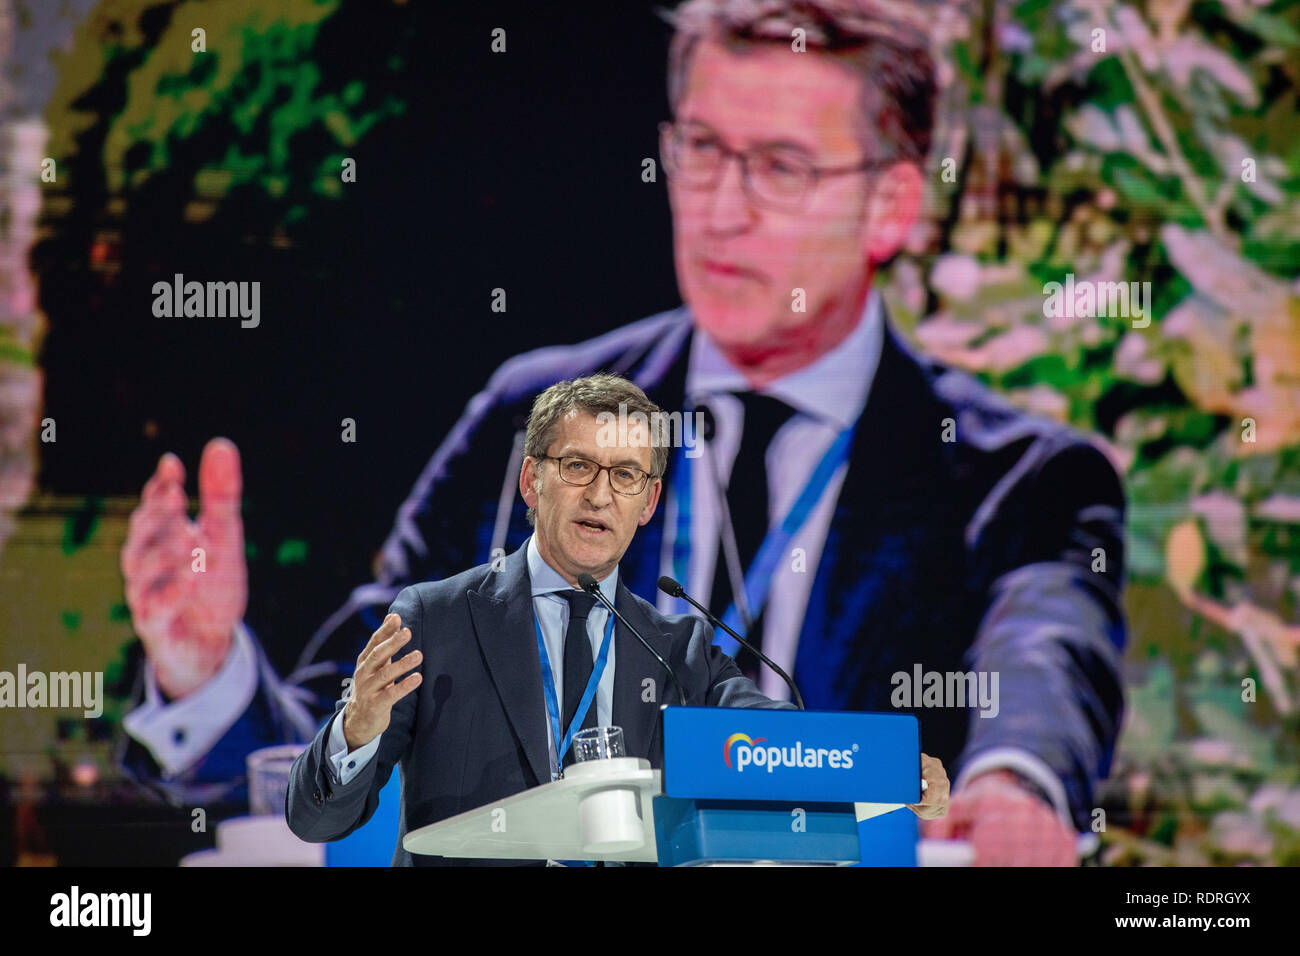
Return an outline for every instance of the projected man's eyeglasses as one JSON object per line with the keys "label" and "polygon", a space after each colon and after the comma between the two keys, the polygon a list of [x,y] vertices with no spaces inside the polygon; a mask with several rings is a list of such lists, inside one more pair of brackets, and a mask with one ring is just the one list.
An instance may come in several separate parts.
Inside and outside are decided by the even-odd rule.
{"label": "projected man's eyeglasses", "polygon": [[741,151],[730,148],[704,124],[663,122],[659,125],[661,158],[667,175],[687,188],[703,190],[716,188],[728,161],[734,157],[740,161],[743,188],[748,198],[755,203],[781,212],[798,212],[803,208],[820,179],[886,167],[893,164],[894,160],[867,160],[850,166],[818,166],[808,154],[796,147],[774,144],[760,145]]}

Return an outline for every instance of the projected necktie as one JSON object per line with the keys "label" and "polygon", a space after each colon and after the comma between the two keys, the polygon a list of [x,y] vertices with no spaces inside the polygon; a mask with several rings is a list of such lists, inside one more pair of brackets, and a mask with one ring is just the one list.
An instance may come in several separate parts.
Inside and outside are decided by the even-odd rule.
{"label": "projected necktie", "polygon": [[[571,590],[558,592],[570,603],[570,613],[565,638],[563,658],[563,688],[564,700],[562,722],[562,729],[565,733],[573,720],[593,670],[593,655],[587,631],[587,620],[596,600],[593,596],[582,591]],[[596,726],[597,705],[594,697],[580,727],[584,728]],[[572,763],[572,748],[564,762],[566,766]]]}
{"label": "projected necktie", "polygon": [[[731,470],[726,496],[742,569],[748,570],[768,529],[769,487],[766,474],[765,455],[774,435],[795,414],[795,410],[780,399],[754,392],[735,393],[744,408],[743,429],[739,448]],[[741,589],[743,582],[731,582],[725,555],[720,546],[715,570],[710,609],[720,617],[734,600],[734,593]],[[741,670],[751,677],[756,675],[759,663],[752,653],[742,647],[735,657]],[[761,612],[747,633],[741,632],[752,645],[761,648]]]}

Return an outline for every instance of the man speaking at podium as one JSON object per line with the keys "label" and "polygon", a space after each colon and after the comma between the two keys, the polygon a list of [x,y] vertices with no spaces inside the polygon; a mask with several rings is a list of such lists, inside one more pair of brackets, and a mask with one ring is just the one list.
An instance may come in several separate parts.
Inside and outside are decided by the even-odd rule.
{"label": "man speaking at podium", "polygon": [[[444,580],[411,585],[399,593],[358,659],[351,693],[293,765],[286,807],[288,825],[303,841],[322,842],[343,838],[369,820],[395,763],[401,767],[402,807],[394,865],[446,865],[455,861],[411,855],[400,844],[409,831],[553,780],[569,759],[572,734],[585,726],[622,727],[627,753],[662,768],[660,703],[679,700],[661,664],[594,596],[579,589],[579,576],[592,574],[604,596],[673,668],[689,706],[792,708],[761,694],[730,657],[714,645],[711,625],[687,615],[664,616],[620,582],[617,566],[638,528],[650,521],[658,503],[668,457],[667,430],[652,426],[662,413],[637,386],[617,376],[601,374],[553,385],[536,399],[528,419],[519,485],[534,532],[515,553]],[[949,783],[940,761],[923,755],[924,800],[912,811],[929,819],[945,813]],[[626,428],[608,428],[606,414],[629,423]]]}

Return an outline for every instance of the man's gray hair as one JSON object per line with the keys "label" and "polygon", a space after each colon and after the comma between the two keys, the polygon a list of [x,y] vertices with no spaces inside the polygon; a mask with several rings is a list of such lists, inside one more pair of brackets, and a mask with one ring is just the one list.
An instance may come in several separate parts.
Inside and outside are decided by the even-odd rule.
{"label": "man's gray hair", "polygon": [[661,13],[676,29],[669,48],[668,83],[669,102],[675,114],[684,94],[692,56],[701,39],[715,41],[731,51],[743,53],[757,45],[791,47],[796,27],[803,30],[807,50],[829,54],[860,75],[863,124],[858,134],[866,159],[923,163],[929,151],[934,127],[936,79],[929,41],[916,22],[927,4],[917,2],[902,6],[889,0],[688,0],[674,10]]}
{"label": "man's gray hair", "polygon": [[[524,455],[536,457],[546,455],[555,437],[555,430],[561,419],[573,412],[586,412],[596,416],[608,413],[618,418],[621,412],[630,422],[634,413],[641,412],[650,428],[652,478],[663,476],[667,466],[671,436],[666,429],[653,427],[662,411],[637,385],[619,375],[600,373],[589,376],[560,382],[548,388],[534,400],[525,430]],[[529,525],[535,525],[536,509],[529,507],[526,514]]]}

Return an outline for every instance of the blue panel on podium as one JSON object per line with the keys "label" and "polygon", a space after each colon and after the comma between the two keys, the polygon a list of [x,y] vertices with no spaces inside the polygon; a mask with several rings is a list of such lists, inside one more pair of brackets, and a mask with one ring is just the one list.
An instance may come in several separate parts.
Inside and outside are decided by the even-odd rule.
{"label": "blue panel on podium", "polygon": [[749,862],[760,860],[796,863],[850,864],[860,861],[859,831],[851,808],[841,804],[805,804],[798,806],[783,803],[686,800],[657,796],[653,802],[659,866],[673,866],[723,862]]}
{"label": "blue panel on podium", "polygon": [[671,706],[663,710],[665,742],[664,788],[669,797],[726,800],[814,801],[830,803],[867,802],[916,804],[920,802],[920,752],[919,723],[913,715]]}
{"label": "blue panel on podium", "polygon": [[860,865],[887,867],[917,867],[918,820],[914,813],[906,809],[900,809],[873,817],[857,824],[861,853]]}

